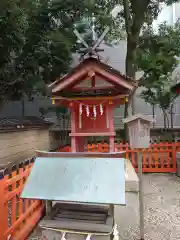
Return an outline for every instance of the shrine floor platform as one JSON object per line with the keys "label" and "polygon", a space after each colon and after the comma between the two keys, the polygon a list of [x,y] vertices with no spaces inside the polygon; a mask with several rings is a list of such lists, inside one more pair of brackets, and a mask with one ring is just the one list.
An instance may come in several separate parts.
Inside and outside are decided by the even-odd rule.
{"label": "shrine floor platform", "polygon": [[[180,240],[180,229],[179,225],[180,219],[180,192],[179,188],[180,184],[180,179],[173,174],[155,174],[152,173],[148,174],[144,174],[143,179],[144,183],[145,213],[145,226],[146,240]],[[117,223],[119,228],[119,232],[121,233],[120,240],[131,240],[138,239],[138,234],[139,230],[138,225],[138,221],[136,225],[135,223],[136,221],[130,212],[125,217],[120,215],[119,207],[116,207],[115,211],[115,215]],[[39,231],[37,228],[30,239],[40,239],[38,237]],[[124,224],[122,227],[122,217]],[[122,233],[122,228],[124,229]]]}

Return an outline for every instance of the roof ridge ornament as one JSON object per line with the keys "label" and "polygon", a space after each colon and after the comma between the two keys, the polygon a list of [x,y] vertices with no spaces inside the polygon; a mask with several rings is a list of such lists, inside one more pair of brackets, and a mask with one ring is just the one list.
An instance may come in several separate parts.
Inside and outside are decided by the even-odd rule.
{"label": "roof ridge ornament", "polygon": [[[102,42],[109,31],[111,27],[107,26],[106,27],[99,38],[96,39],[97,36],[95,30],[95,21],[94,12],[92,15],[92,31],[93,37],[92,35],[93,41],[93,45],[91,46],[89,46],[87,42],[86,42],[82,36],[75,27],[74,31],[74,33],[78,39],[84,46],[84,48],[82,49],[80,49],[80,53],[82,53],[81,58],[80,56],[80,61],[90,57],[95,57],[99,60],[103,59],[102,58],[98,53],[104,51],[104,49],[100,49],[99,47]],[[116,18],[119,13],[121,10],[121,9],[120,5],[116,5],[112,10],[111,12],[111,16],[114,18]],[[106,64],[109,59],[108,57],[106,60],[105,58],[105,62]]]}

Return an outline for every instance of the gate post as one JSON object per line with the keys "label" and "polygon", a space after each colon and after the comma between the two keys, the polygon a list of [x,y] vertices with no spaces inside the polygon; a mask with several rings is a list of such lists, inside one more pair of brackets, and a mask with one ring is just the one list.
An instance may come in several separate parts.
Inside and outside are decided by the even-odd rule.
{"label": "gate post", "polygon": [[0,223],[1,221],[0,228],[0,239],[3,240],[7,239],[5,235],[5,234],[8,229],[8,203],[6,201],[6,190],[7,192],[6,185],[6,177],[4,175],[4,171],[0,171]]}

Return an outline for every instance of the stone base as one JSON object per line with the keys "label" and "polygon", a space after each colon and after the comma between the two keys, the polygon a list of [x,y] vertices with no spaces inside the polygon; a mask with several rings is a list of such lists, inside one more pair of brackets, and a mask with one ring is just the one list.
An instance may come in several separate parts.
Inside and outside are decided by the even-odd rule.
{"label": "stone base", "polygon": [[91,239],[104,240],[112,240],[113,236],[112,232],[114,223],[113,211],[111,215],[111,209],[107,206],[100,205],[70,204],[71,203],[66,204],[56,203],[53,208],[52,215],[49,219],[46,217],[41,221],[40,221],[39,225],[42,230],[42,236],[46,239],[51,240],[61,239],[63,233],[65,233],[65,239],[70,240],[85,240],[88,236],[88,234],[92,234]]}
{"label": "stone base", "polygon": [[[57,232],[50,230],[42,230],[42,235],[45,239],[52,240],[61,240],[62,234],[61,232]],[[84,240],[86,239],[88,235],[78,234],[67,233],[65,236],[66,239],[69,240]],[[98,236],[92,235],[91,238],[91,240],[111,240],[110,235],[104,236]]]}

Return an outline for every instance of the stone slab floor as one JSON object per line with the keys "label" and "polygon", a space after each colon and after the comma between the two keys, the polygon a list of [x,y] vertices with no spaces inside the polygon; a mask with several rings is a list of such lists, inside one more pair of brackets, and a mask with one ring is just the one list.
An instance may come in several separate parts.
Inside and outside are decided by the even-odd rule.
{"label": "stone slab floor", "polygon": [[[144,184],[144,194],[145,216],[145,240],[180,240],[180,179],[173,174],[144,174],[143,178]],[[138,221],[134,225],[135,220],[130,214],[124,221],[127,225],[128,223],[126,230],[121,231],[121,226],[118,226],[121,233],[120,240],[139,240]],[[118,213],[118,207],[116,207],[115,217],[118,225],[118,221],[121,217]],[[38,239],[37,234],[38,231],[35,231],[30,239]]]}

